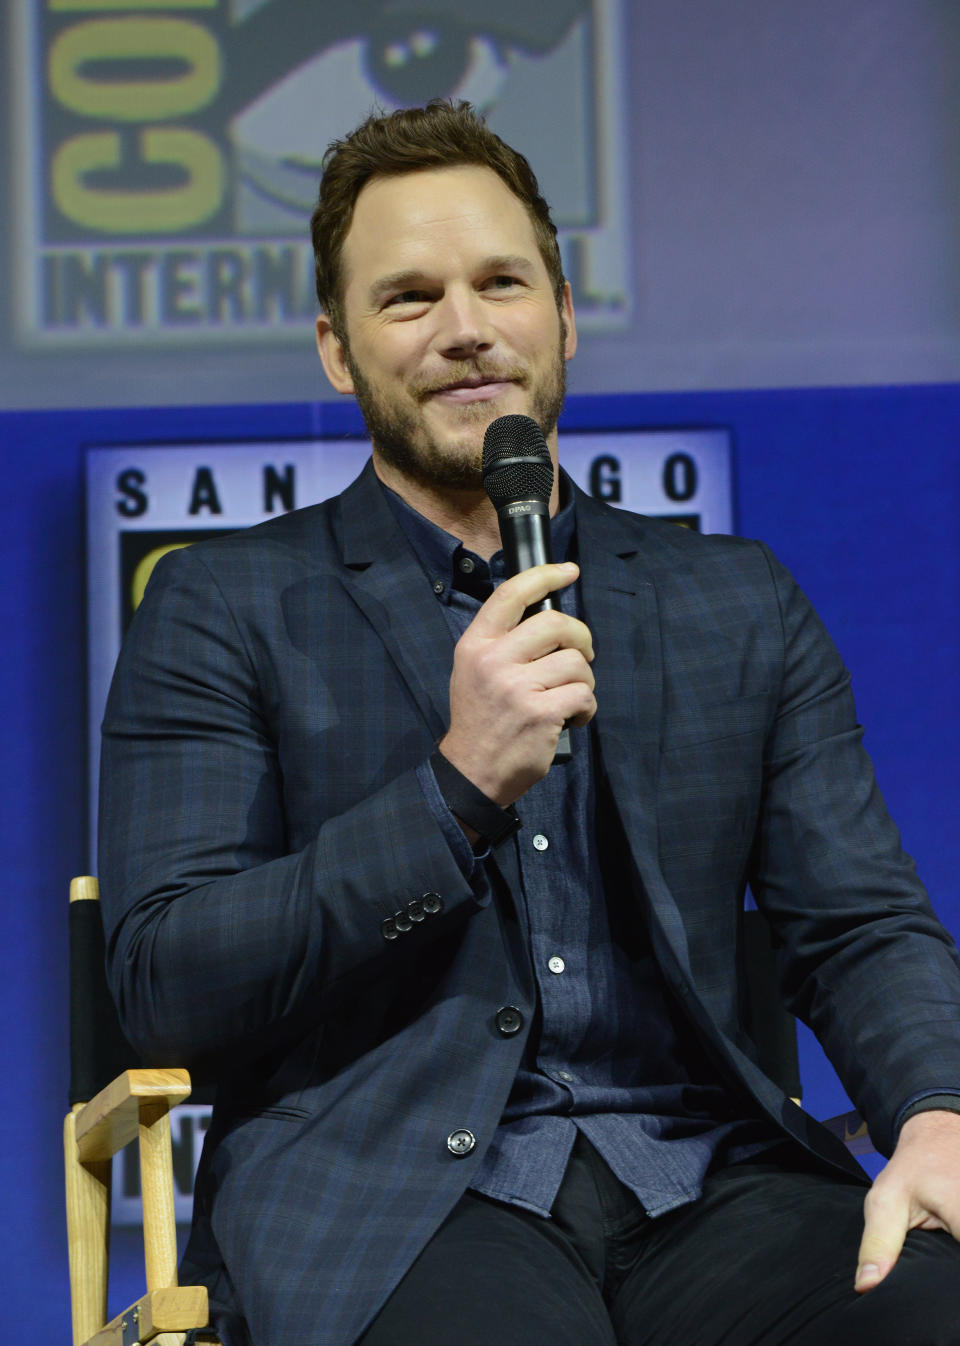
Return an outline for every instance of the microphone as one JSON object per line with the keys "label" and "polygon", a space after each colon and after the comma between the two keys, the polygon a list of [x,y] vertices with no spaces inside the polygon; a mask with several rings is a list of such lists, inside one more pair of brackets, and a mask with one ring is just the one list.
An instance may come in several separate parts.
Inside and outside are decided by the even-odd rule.
{"label": "microphone", "polygon": [[[549,503],[554,479],[553,463],[540,427],[532,418],[518,414],[500,416],[488,426],[484,438],[482,457],[482,481],[488,496],[497,512],[507,577],[534,566],[552,562],[550,531]],[[565,726],[559,737],[553,763],[566,763],[572,756],[569,731]],[[525,610],[522,620],[539,611],[561,609],[553,593],[543,599]]]}

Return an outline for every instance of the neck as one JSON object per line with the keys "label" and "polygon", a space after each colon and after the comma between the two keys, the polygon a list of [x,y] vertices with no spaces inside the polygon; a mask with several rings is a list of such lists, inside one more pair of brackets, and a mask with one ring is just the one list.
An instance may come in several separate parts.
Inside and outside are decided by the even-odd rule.
{"label": "neck", "polygon": [[[435,486],[410,478],[383,461],[374,449],[373,464],[377,477],[415,510],[448,533],[460,540],[464,547],[487,560],[502,547],[497,513],[485,491]],[[559,482],[555,473],[549,508],[551,518],[556,515],[559,505]]]}
{"label": "neck", "polygon": [[[500,527],[495,510],[485,490],[459,490],[449,486],[436,487],[411,479],[382,461],[374,450],[373,467],[381,481],[433,524],[460,540],[467,549],[488,561],[501,548]],[[560,500],[560,490],[555,478],[549,509],[553,518]]]}

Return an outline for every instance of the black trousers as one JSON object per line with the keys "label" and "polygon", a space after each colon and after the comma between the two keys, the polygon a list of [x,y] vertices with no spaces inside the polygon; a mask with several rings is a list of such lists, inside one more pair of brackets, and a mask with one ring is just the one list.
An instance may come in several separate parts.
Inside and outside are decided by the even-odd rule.
{"label": "black trousers", "polygon": [[817,1167],[798,1146],[785,1145],[709,1176],[701,1200],[655,1220],[648,1219],[634,1196],[620,1184],[587,1141],[579,1137],[550,1220],[467,1192],[360,1340],[358,1346],[788,1346],[960,1346],[960,1245],[942,1231],[912,1231],[898,1265],[879,1286],[861,1297],[852,1290],[866,1188]]}

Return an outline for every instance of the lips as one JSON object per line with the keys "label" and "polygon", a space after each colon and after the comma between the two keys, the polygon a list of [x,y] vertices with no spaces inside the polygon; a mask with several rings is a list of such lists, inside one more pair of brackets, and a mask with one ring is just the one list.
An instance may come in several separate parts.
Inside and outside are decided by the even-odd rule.
{"label": "lips", "polygon": [[478,377],[470,377],[431,391],[429,396],[434,399],[455,404],[491,400],[505,392],[514,385],[513,380],[504,378]]}

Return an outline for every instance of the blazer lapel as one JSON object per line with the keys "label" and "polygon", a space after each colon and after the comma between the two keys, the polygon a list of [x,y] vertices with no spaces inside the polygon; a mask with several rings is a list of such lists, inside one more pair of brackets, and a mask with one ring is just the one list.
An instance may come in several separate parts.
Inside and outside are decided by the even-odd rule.
{"label": "blazer lapel", "polygon": [[418,705],[435,739],[442,737],[449,723],[449,682],[454,640],[427,578],[394,515],[368,461],[362,474],[341,496],[344,571],[341,576],[347,592],[376,630]]}
{"label": "blazer lapel", "polygon": [[655,567],[645,557],[642,537],[638,540],[635,523],[628,529],[615,512],[577,490],[576,504],[584,616],[594,635],[597,703],[596,731],[603,766],[607,772],[638,874],[650,905],[651,916],[669,948],[661,950],[662,962],[675,964],[689,978],[689,951],[680,913],[659,867],[657,811],[663,684],[663,668],[657,594],[652,575]]}

